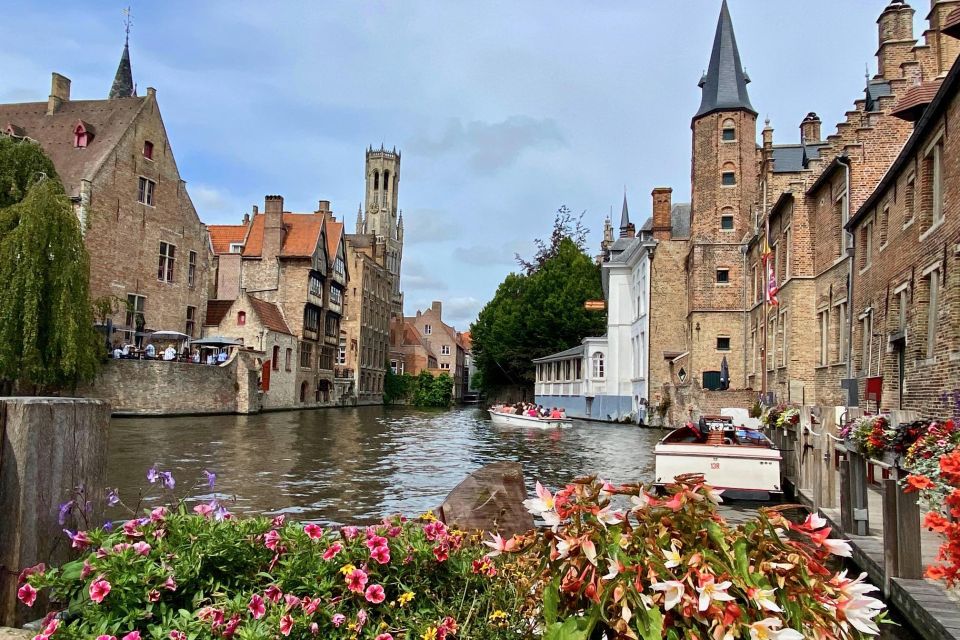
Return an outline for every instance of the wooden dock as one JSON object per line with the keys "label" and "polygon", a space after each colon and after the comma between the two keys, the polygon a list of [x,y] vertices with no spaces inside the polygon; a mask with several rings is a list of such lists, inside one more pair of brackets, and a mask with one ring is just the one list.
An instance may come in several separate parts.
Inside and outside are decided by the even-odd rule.
{"label": "wooden dock", "polygon": [[[896,609],[918,634],[927,639],[960,639],[960,596],[945,589],[943,583],[924,579],[924,569],[935,560],[942,540],[940,536],[923,528],[921,524],[922,515],[916,493],[904,493],[897,481],[908,474],[891,458],[880,461],[866,459],[857,452],[846,449],[835,437],[838,420],[834,407],[818,409],[806,407],[801,410],[801,423],[794,428],[774,429],[773,440],[783,453],[783,468],[785,480],[800,502],[822,514],[828,521],[835,536],[849,540],[853,551],[853,563],[868,573],[870,581],[882,588],[885,600]],[[893,424],[912,421],[913,417],[905,414],[892,416]],[[819,413],[816,423],[810,420]]]}

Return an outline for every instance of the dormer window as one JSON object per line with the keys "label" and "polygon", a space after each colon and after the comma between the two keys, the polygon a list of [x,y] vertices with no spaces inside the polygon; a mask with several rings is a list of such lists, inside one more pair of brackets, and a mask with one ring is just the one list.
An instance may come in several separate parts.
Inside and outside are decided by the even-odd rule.
{"label": "dormer window", "polygon": [[154,146],[151,141],[145,141],[143,148],[143,155],[145,159],[152,160],[153,158],[153,150]]}
{"label": "dormer window", "polygon": [[243,243],[230,243],[229,252],[237,254],[242,253],[243,247]]}
{"label": "dormer window", "polygon": [[244,326],[246,323],[246,313],[243,311],[239,311],[237,314],[237,325],[240,326]]}
{"label": "dormer window", "polygon": [[92,126],[82,121],[78,121],[78,122],[74,129],[74,144],[75,148],[86,148],[92,140],[94,136],[94,131]]}

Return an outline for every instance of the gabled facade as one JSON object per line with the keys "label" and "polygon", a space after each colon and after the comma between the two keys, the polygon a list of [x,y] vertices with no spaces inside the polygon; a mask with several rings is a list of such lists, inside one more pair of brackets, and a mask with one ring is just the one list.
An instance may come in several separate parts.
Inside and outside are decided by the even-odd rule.
{"label": "gabled facade", "polygon": [[[465,359],[465,351],[463,343],[459,338],[456,329],[442,321],[442,302],[434,301],[429,309],[422,311],[417,311],[416,316],[404,318],[405,322],[414,327],[425,343],[429,352],[433,353],[438,367],[431,372],[436,375],[447,373],[453,380],[453,400],[456,404],[462,400]],[[415,375],[419,371],[406,371]]]}
{"label": "gabled facade", "polygon": [[136,97],[133,87],[128,50],[126,46],[109,99],[71,100],[71,80],[54,72],[48,101],[0,105],[0,134],[38,143],[54,163],[83,228],[85,244],[90,255],[90,298],[112,300],[116,310],[109,317],[118,333],[113,340],[132,342],[136,330],[175,330],[197,336],[205,314],[212,255],[206,226],[201,222],[180,175],[158,105],[156,90],[148,87],[146,96]]}

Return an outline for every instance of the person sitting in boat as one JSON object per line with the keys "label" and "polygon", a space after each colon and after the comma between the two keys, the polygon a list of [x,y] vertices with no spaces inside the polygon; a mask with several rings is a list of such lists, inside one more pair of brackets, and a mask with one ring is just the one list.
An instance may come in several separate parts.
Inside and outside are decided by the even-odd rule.
{"label": "person sitting in boat", "polygon": [[527,416],[536,418],[537,416],[538,418],[538,414],[535,408],[531,406],[531,407],[526,413]]}
{"label": "person sitting in boat", "polygon": [[550,412],[550,416],[548,416],[552,419],[560,419],[562,418],[560,410],[556,407],[553,407]]}

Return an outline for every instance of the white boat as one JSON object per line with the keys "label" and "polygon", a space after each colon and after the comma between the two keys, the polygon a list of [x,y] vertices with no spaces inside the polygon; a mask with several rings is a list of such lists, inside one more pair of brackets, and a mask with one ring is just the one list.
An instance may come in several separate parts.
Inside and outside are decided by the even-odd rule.
{"label": "white boat", "polygon": [[676,476],[693,473],[703,475],[707,484],[724,491],[724,497],[758,500],[767,500],[782,496],[781,463],[782,458],[779,450],[762,432],[733,425],[733,419],[727,416],[708,416],[701,419],[699,427],[690,423],[671,432],[655,446],[655,484],[660,487],[673,481]]}
{"label": "white boat", "polygon": [[511,414],[488,410],[493,423],[497,425],[542,428],[556,428],[571,427],[571,422],[566,419],[560,419],[542,418],[527,416],[516,414]]}

